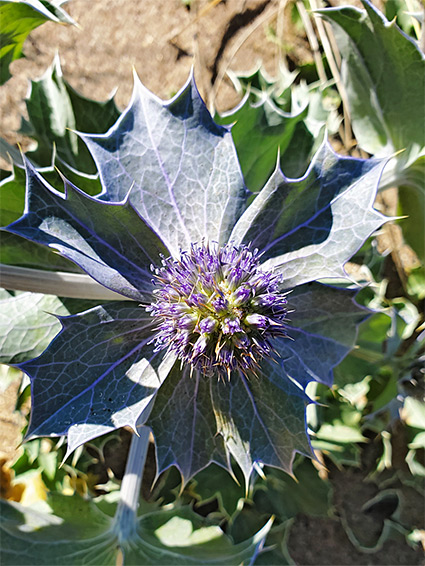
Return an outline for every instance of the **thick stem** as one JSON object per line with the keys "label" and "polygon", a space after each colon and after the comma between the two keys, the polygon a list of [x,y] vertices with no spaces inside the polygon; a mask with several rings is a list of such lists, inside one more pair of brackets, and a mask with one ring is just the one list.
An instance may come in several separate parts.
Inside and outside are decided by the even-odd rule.
{"label": "thick stem", "polygon": [[30,268],[26,268],[0,264],[0,287],[5,289],[26,291],[57,295],[63,297],[102,300],[128,300],[128,298],[112,291],[101,285],[89,276],[85,274],[62,272],[48,271]]}
{"label": "thick stem", "polygon": [[133,434],[125,472],[122,482],[120,494],[120,499],[114,519],[114,524],[113,529],[121,545],[132,537],[135,532],[137,523],[137,511],[141,484],[146,457],[149,444],[149,436],[150,432],[148,428],[144,426],[139,429],[139,435]]}

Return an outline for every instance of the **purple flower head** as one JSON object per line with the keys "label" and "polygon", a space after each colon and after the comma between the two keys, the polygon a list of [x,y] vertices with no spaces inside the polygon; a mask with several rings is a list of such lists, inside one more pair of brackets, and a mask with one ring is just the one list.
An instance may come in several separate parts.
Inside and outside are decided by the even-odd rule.
{"label": "purple flower head", "polygon": [[[182,254],[179,260],[168,258],[162,262],[163,266],[157,273],[158,285],[154,295],[156,300],[148,309],[157,322],[156,348],[162,349],[168,348],[176,353],[179,358],[209,376],[216,375],[220,378],[229,377],[236,368],[244,373],[255,370],[262,357],[271,355],[273,350],[270,341],[277,336],[285,336],[286,296],[278,290],[280,278],[271,272],[265,272],[260,269],[257,254],[244,245],[238,248],[229,244],[222,247],[217,246],[193,245],[190,251]],[[260,302],[256,297],[260,292],[262,298]]]}

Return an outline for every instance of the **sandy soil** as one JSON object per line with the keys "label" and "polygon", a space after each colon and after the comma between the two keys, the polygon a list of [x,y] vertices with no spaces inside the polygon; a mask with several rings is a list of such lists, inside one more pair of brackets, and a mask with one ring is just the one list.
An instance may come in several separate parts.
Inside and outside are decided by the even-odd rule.
{"label": "sandy soil", "polygon": [[70,15],[78,22],[78,27],[62,26],[49,22],[34,31],[25,45],[24,51],[26,58],[14,62],[11,66],[12,77],[1,90],[0,106],[2,115],[1,135],[11,143],[22,140],[15,132],[19,128],[21,115],[25,115],[24,99],[28,89],[28,80],[38,78],[51,63],[56,53],[60,55],[63,73],[72,86],[87,96],[99,100],[107,99],[116,90],[116,102],[122,108],[128,103],[132,88],[132,68],[134,67],[143,83],[162,99],[170,98],[184,83],[193,67],[197,83],[202,95],[210,107],[214,104],[217,109],[228,109],[236,103],[238,98],[225,75],[227,69],[248,70],[258,61],[262,61],[268,71],[274,74],[278,64],[278,46],[266,38],[268,26],[276,27],[277,14],[283,3],[278,0],[229,0],[210,7],[208,1],[191,2],[191,10],[187,9],[182,0],[71,0],[65,7]]}

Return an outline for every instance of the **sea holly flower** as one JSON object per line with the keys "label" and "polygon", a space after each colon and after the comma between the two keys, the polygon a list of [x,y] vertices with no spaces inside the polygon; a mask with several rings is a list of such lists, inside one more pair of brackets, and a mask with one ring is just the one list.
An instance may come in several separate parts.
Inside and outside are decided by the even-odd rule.
{"label": "sea holly flower", "polygon": [[183,254],[179,260],[169,258],[163,261],[163,267],[156,272],[161,287],[154,291],[157,302],[148,308],[159,323],[156,335],[157,350],[167,349],[176,353],[178,359],[191,367],[191,371],[197,369],[207,377],[230,378],[235,370],[248,377],[258,368],[262,357],[271,355],[273,348],[271,342],[274,337],[285,336],[286,298],[279,290],[280,275],[259,271],[258,253],[253,253],[246,247],[237,248],[228,244],[214,249],[203,245],[199,246],[193,245],[189,254]]}
{"label": "sea holly flower", "polygon": [[305,423],[306,385],[312,380],[331,385],[333,369],[355,344],[356,326],[368,313],[354,302],[354,291],[323,284],[316,280],[344,276],[344,263],[386,219],[372,208],[384,162],[340,157],[324,142],[303,178],[290,180],[277,168],[263,189],[252,199],[246,190],[229,128],[215,124],[199,95],[192,77],[173,99],[164,103],[145,89],[136,77],[133,97],[128,108],[105,135],[81,134],[97,165],[103,189],[97,197],[90,197],[65,180],[65,196],[54,189],[27,163],[27,202],[24,216],[9,226],[8,231],[52,248],[75,263],[100,284],[122,296],[122,301],[110,301],[75,316],[61,317],[62,329],[42,355],[19,366],[32,378],[32,415],[27,436],[68,435],[68,453],[88,440],[119,427],[146,422],[156,439],[158,472],[176,464],[185,480],[213,461],[228,468],[233,457],[248,478],[257,461],[290,471],[295,452],[311,454]]}

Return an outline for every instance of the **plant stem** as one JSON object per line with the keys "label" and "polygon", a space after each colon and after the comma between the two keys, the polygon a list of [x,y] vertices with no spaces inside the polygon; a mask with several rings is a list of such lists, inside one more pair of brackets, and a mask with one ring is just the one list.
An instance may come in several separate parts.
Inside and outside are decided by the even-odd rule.
{"label": "plant stem", "polygon": [[113,529],[119,541],[120,545],[131,538],[135,532],[137,521],[137,512],[140,490],[149,442],[149,428],[144,426],[138,429],[139,434],[133,434],[132,438],[124,476],[122,482],[120,494],[120,499],[114,519]]}
{"label": "plant stem", "polygon": [[63,297],[87,299],[106,300],[128,300],[128,298],[112,291],[101,285],[89,276],[85,274],[63,272],[49,271],[0,264],[0,287],[6,289],[28,291],[56,295]]}

